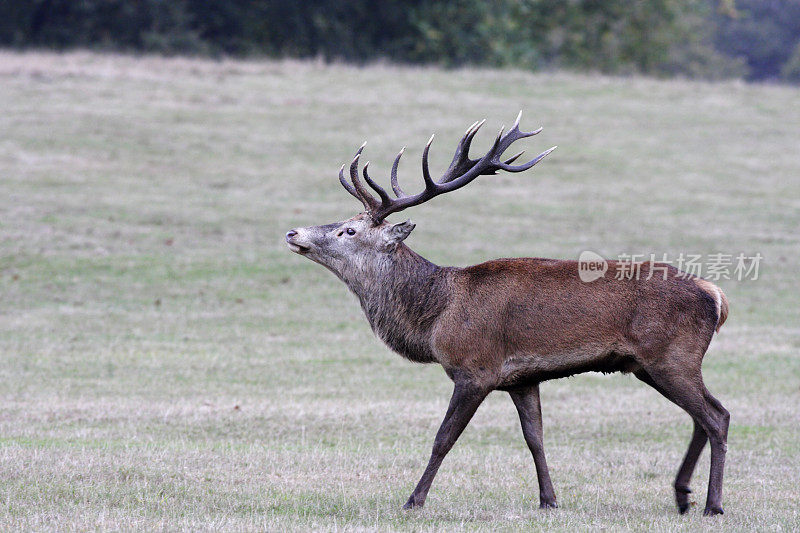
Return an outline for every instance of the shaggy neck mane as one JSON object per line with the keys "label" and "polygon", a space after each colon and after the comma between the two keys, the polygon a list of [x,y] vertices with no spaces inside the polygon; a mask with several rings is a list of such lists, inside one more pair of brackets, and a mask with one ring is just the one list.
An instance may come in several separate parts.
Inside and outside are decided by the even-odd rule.
{"label": "shaggy neck mane", "polygon": [[364,261],[349,265],[339,275],[358,298],[374,332],[395,351],[411,360],[419,362],[434,362],[435,358],[430,343],[431,331],[436,319],[446,306],[448,299],[449,269],[440,267],[427,260],[406,246],[402,243],[391,253],[382,255],[380,261]]}

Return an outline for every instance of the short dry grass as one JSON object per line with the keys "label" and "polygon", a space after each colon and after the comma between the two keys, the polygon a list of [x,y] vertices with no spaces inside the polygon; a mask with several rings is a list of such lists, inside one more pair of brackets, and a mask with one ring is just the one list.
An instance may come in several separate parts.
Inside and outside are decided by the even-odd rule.
{"label": "short dry grass", "polygon": [[[101,529],[394,529],[433,530],[724,529],[793,530],[800,528],[800,307],[797,300],[800,209],[800,92],[791,88],[512,72],[329,66],[294,62],[220,62],[81,54],[0,54],[0,529]],[[432,163],[441,169],[461,131],[475,119],[487,117],[492,130],[523,108],[525,125],[546,127],[529,145],[532,151],[558,144],[560,148],[530,174],[481,179],[467,188],[415,210],[411,246],[439,264],[464,265],[499,256],[576,257],[584,248],[604,253],[761,253],[765,257],[758,281],[721,281],[731,301],[732,315],[706,356],[705,377],[710,388],[732,412],[723,518],[702,519],[709,456],[703,455],[694,484],[698,508],[679,518],[672,504],[671,481],[691,433],[688,416],[631,377],[588,375],[544,384],[545,442],[561,510],[539,512],[535,473],[510,400],[499,392],[489,397],[441,469],[424,511],[398,510],[419,478],[451,389],[441,368],[406,363],[374,339],[355,300],[329,272],[286,251],[281,237],[289,227],[340,220],[359,207],[336,183],[335,172],[365,138],[376,174],[386,175],[395,150],[409,144],[401,175],[410,188],[419,183],[418,159],[423,142],[436,131]]]}

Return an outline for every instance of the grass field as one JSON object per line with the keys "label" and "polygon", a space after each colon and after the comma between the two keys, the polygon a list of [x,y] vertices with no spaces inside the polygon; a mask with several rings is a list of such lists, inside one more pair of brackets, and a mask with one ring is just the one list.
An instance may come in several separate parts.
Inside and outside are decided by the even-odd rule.
{"label": "grass field", "polygon": [[[658,531],[735,530],[783,531],[800,529],[800,307],[797,302],[800,202],[800,90],[780,87],[479,70],[449,71],[379,66],[360,68],[293,62],[240,62],[1,52],[0,68],[0,530],[142,529],[505,530],[653,529]],[[460,134],[473,120],[487,118],[489,131],[509,122],[524,108],[523,127],[546,127],[525,146],[535,153],[557,143],[560,148],[529,173],[487,178],[409,212],[418,226],[408,245],[438,264],[465,265],[500,256],[576,257],[586,248],[614,258],[620,253],[762,253],[759,280],[719,282],[731,301],[731,316],[708,352],[704,367],[707,385],[732,413],[722,518],[702,519],[709,451],[703,453],[693,485],[697,507],[681,518],[674,509],[671,483],[692,431],[689,417],[631,376],[585,375],[542,385],[546,449],[561,509],[540,512],[535,472],[512,403],[504,392],[491,395],[445,461],[423,511],[399,510],[422,472],[452,387],[440,367],[408,364],[374,339],[356,301],[330,272],[289,252],[281,240],[289,228],[344,219],[360,207],[335,180],[338,169],[365,139],[375,175],[386,177],[395,151],[409,145],[400,173],[407,190],[420,187],[419,155],[431,131],[437,133],[431,165],[444,169]],[[489,145],[490,131],[476,141],[478,149]]]}

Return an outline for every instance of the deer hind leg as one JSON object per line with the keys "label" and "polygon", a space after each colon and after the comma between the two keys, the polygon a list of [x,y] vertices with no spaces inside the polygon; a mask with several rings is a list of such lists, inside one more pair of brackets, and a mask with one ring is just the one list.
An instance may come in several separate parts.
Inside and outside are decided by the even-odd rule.
{"label": "deer hind leg", "polygon": [[[674,484],[675,497],[677,506],[680,514],[684,514],[688,511],[689,505],[689,494],[692,493],[689,485],[698,460],[705,445],[708,440],[707,436],[701,425],[693,417],[694,425],[693,434],[686,453],[680,466]],[[671,400],[667,392],[654,382],[650,376],[644,370],[640,370],[634,373],[637,378],[654,388],[664,396]]]}
{"label": "deer hind leg", "polygon": [[437,433],[429,462],[415,489],[402,509],[418,508],[423,506],[434,478],[444,458],[450,450],[469,422],[479,406],[488,394],[488,390],[477,387],[470,383],[457,381],[444,419]]}
{"label": "deer hind leg", "polygon": [[705,515],[723,514],[721,502],[724,464],[727,447],[727,434],[729,415],[720,402],[713,397],[704,386],[698,366],[695,372],[690,364],[681,367],[663,365],[650,367],[636,373],[637,377],[652,386],[668,399],[683,409],[693,418],[695,425],[693,436],[675,480],[675,496],[679,512],[684,513],[688,508],[688,483],[707,438],[711,445],[711,465]]}
{"label": "deer hind leg", "polygon": [[676,503],[680,514],[684,514],[688,511],[689,505],[689,499],[688,495],[692,492],[689,486],[690,481],[700,455],[708,439],[707,435],[700,424],[695,419],[693,434],[686,453],[676,476],[674,484]]}
{"label": "deer hind leg", "polygon": [[[722,499],[722,488],[725,458],[727,450],[727,438],[730,419],[730,413],[722,405],[708,390],[704,388],[704,397],[710,407],[714,410],[718,427],[718,434],[713,437],[709,434],[709,438],[712,450],[710,480],[706,506],[704,514],[709,515],[724,514],[721,503]],[[714,451],[715,439],[718,449],[716,457]],[[712,485],[711,481],[716,481]]]}
{"label": "deer hind leg", "polygon": [[543,435],[539,389],[539,384],[522,389],[508,391],[518,411],[524,438],[533,456],[537,474],[540,499],[540,508],[544,509],[558,507],[552,483],[549,474],[543,446]]}

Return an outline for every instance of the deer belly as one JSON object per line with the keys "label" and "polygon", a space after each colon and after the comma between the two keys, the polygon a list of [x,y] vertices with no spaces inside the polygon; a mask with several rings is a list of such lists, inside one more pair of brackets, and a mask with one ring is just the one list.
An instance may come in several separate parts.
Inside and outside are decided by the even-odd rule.
{"label": "deer belly", "polygon": [[615,349],[595,350],[583,349],[579,351],[572,351],[544,354],[523,354],[508,356],[501,366],[498,378],[501,387],[505,387],[530,383],[534,383],[568,376],[581,373],[594,371],[607,373],[620,371],[625,373],[634,371],[639,367],[631,355]]}

